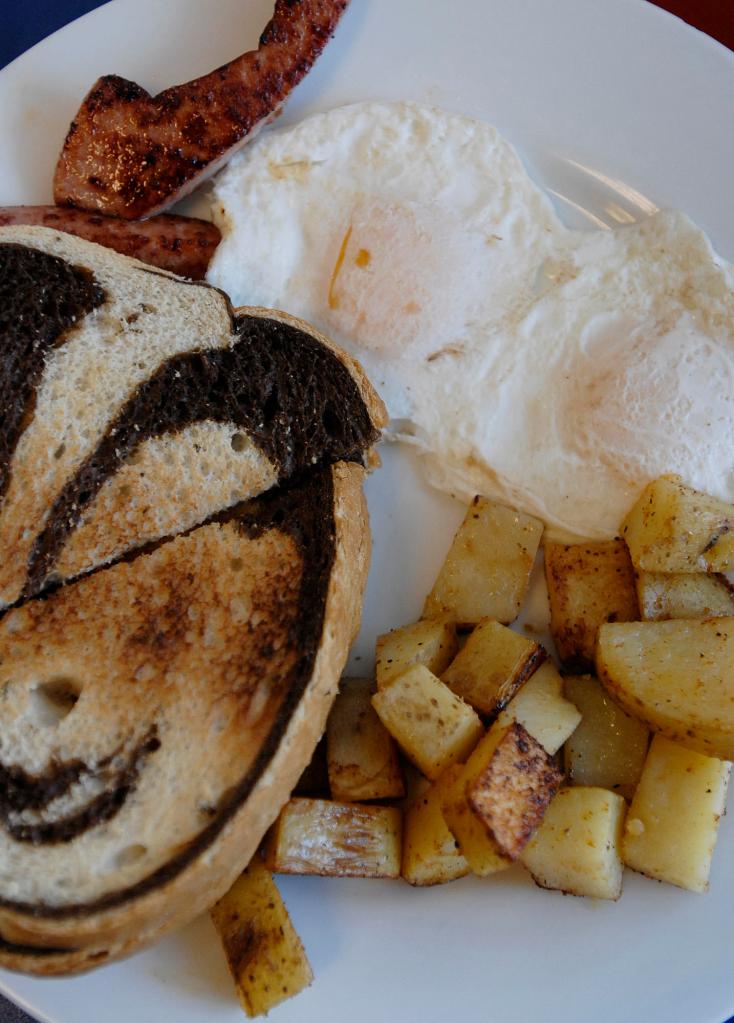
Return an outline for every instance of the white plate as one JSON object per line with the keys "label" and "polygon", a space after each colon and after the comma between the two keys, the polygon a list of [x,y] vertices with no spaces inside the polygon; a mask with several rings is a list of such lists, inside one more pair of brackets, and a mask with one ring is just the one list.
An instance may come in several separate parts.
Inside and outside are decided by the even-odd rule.
{"label": "white plate", "polygon": [[[734,158],[734,58],[724,48],[639,0],[354,0],[332,46],[287,107],[285,121],[354,100],[412,98],[490,120],[518,146],[535,178],[554,192],[562,215],[573,224],[608,224],[637,218],[657,205],[682,207],[708,232],[721,254],[734,259],[734,204],[730,199]],[[730,934],[734,908],[734,821],[724,823],[708,896],[695,896],[627,874],[621,903],[603,904],[536,890],[518,870],[485,882],[465,880],[429,891],[376,882],[284,879],[279,883],[317,974],[313,988],[271,1013],[275,1022],[404,1020],[437,1023],[454,1017],[498,1023],[637,1023],[720,1023],[734,1011]],[[0,74],[0,203],[49,202],[52,169],[67,126],[84,92],[100,73],[119,72],[155,90],[211,69],[254,43],[272,8],[272,0],[116,0],[40,44]],[[79,979],[45,981],[0,974],[0,988],[43,1019],[66,1023],[203,1023],[241,1020],[213,930],[203,919],[149,951]],[[376,633],[416,616],[462,510],[450,500],[425,489],[409,456],[393,449],[368,485],[376,551],[362,630],[351,668],[367,670]]]}

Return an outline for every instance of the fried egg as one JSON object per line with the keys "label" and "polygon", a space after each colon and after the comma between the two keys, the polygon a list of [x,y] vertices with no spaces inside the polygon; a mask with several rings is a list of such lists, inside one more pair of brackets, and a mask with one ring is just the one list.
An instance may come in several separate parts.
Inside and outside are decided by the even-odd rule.
{"label": "fried egg", "polygon": [[714,253],[704,234],[681,213],[656,213],[642,222],[612,231],[576,232],[562,226],[545,194],[531,181],[515,151],[491,126],[429,107],[405,103],[361,103],[307,119],[294,128],[272,131],[236,157],[216,183],[214,217],[223,235],[208,276],[238,303],[279,307],[309,320],[360,359],[389,407],[391,437],[418,446],[430,482],[465,500],[479,492],[540,516],[557,539],[603,538],[615,535],[622,517],[648,480],[662,472],[675,472],[703,491],[734,501],[734,270]]}

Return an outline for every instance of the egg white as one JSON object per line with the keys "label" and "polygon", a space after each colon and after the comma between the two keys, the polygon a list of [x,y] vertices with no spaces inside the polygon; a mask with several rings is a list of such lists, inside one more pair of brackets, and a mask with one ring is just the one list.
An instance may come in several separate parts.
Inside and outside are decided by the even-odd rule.
{"label": "egg white", "polygon": [[543,192],[531,181],[513,148],[490,126],[432,108],[403,103],[361,103],[314,117],[293,128],[269,133],[235,158],[216,184],[214,214],[223,235],[208,276],[237,303],[284,308],[307,319],[359,357],[389,406],[392,436],[419,446],[430,482],[465,499],[480,492],[541,516],[557,538],[602,538],[615,535],[625,512],[648,480],[661,472],[677,472],[694,486],[734,501],[734,270],[713,252],[704,234],[680,213],[661,213],[614,231],[576,232],[564,229]]}

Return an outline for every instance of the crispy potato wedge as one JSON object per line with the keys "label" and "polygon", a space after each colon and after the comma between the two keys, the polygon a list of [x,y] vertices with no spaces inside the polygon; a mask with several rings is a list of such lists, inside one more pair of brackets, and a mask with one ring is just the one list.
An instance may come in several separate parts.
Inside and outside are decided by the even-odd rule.
{"label": "crispy potato wedge", "polygon": [[599,677],[612,698],[631,714],[645,722],[652,731],[661,732],[673,741],[707,755],[729,760],[734,759],[734,616],[709,619],[607,624],[601,627],[597,651],[597,669]]}
{"label": "crispy potato wedge", "polygon": [[329,800],[294,798],[287,803],[269,832],[265,845],[265,863],[274,873],[309,874],[340,877],[396,878],[400,875],[402,811],[396,807],[335,802]]}
{"label": "crispy potato wedge", "polygon": [[376,688],[371,679],[342,679],[339,693],[330,712],[326,731],[327,745],[328,775],[332,798],[342,801],[364,801],[402,797],[405,790],[395,743],[372,706],[371,698]]}
{"label": "crispy potato wedge", "polygon": [[641,616],[643,620],[690,619],[734,615],[734,591],[725,576],[718,574],[693,574],[648,572],[640,569],[637,573],[636,584]]}
{"label": "crispy potato wedge", "polygon": [[408,667],[417,663],[422,664],[439,677],[453,659],[458,649],[458,644],[455,624],[446,618],[426,619],[391,631],[378,637],[376,648],[376,678],[378,687],[382,687]]}
{"label": "crispy potato wedge", "polygon": [[593,668],[598,628],[603,622],[636,620],[639,616],[634,573],[627,546],[622,539],[607,542],[575,545],[545,543],[545,569],[551,617],[551,631],[561,663],[568,670],[584,672]]}
{"label": "crispy potato wedge", "polygon": [[482,714],[492,719],[499,713],[546,657],[545,649],[536,642],[491,619],[484,619],[476,626],[461,651],[442,674],[442,680],[458,695]]}
{"label": "crispy potato wedge", "polygon": [[437,779],[449,765],[464,760],[479,740],[483,732],[481,721],[475,712],[424,666],[416,664],[395,678],[372,697],[372,704],[383,723],[411,761],[430,779]]}
{"label": "crispy potato wedge", "polygon": [[621,895],[623,866],[621,856],[621,843],[626,804],[622,796],[604,789],[593,787],[562,788],[549,806],[541,824],[523,851],[520,858],[539,886],[575,895],[615,900]]}
{"label": "crispy potato wedge", "polygon": [[627,817],[622,847],[623,861],[633,869],[653,878],[696,892],[706,892],[720,819],[725,810],[726,795],[731,765],[727,762],[689,750],[658,735],[653,739],[640,781]]}
{"label": "crispy potato wedge", "polygon": [[665,475],[650,483],[626,517],[622,526],[622,534],[629,548],[633,563],[637,569],[664,573],[725,572],[734,568],[734,535],[730,535],[734,524],[734,506],[699,492],[685,485],[679,476]]}
{"label": "crispy potato wedge", "polygon": [[[555,795],[563,778],[563,773],[538,741],[533,738],[521,724],[514,722],[507,727],[494,747],[489,759],[474,778],[467,781],[466,793],[469,806],[496,843],[502,854],[513,860],[517,858],[539,824],[551,800]],[[470,760],[479,758],[476,750]]]}
{"label": "crispy potato wedge", "polygon": [[563,697],[563,680],[552,661],[546,661],[528,680],[497,718],[497,724],[504,727],[516,721],[523,725],[527,730],[544,748],[551,755],[555,754],[577,727],[582,717],[575,705]]}
{"label": "crispy potato wedge", "polygon": [[466,875],[469,871],[469,866],[447,826],[442,811],[442,806],[448,792],[462,769],[462,765],[455,764],[450,766],[428,789],[414,799],[404,812],[403,834],[402,877],[413,886],[426,886],[446,883]]}
{"label": "crispy potato wedge", "polygon": [[530,575],[543,530],[543,524],[537,519],[477,496],[467,511],[466,516],[455,537],[439,575],[425,603],[424,618],[445,614],[460,625],[474,625],[486,616],[507,624],[516,618],[526,594]]}
{"label": "crispy potato wedge", "polygon": [[618,793],[628,799],[632,798],[641,774],[649,745],[649,731],[642,722],[630,716],[614,703],[598,680],[589,676],[577,676],[564,678],[565,695],[578,709],[582,716],[581,722],[564,745],[565,768],[572,784],[605,788]]}
{"label": "crispy potato wedge", "polygon": [[212,908],[211,917],[222,942],[239,1000],[247,1016],[252,1017],[264,1014],[286,999],[297,994],[312,982],[313,974],[301,941],[292,923],[272,876],[260,858],[256,856],[231,888]]}

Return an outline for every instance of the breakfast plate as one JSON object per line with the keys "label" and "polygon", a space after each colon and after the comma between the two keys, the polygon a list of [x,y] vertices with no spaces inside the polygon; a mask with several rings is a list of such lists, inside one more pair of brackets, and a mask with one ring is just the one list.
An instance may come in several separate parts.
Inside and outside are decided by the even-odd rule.
{"label": "breakfast plate", "polygon": [[[664,206],[682,209],[705,230],[722,256],[734,260],[734,208],[728,200],[734,141],[728,130],[734,89],[734,56],[641,0],[514,0],[462,0],[453,6],[434,0],[354,0],[334,41],[287,107],[280,123],[296,123],[308,114],[362,99],[422,101],[491,122],[517,147],[532,176],[548,191],[566,224],[597,229],[633,222]],[[719,1023],[734,1011],[729,956],[730,921],[734,910],[734,825],[724,820],[707,897],[651,883],[628,871],[621,902],[605,904],[537,890],[519,868],[488,881],[467,879],[425,891],[394,883],[283,877],[278,882],[317,976],[312,988],[272,1012],[276,1021],[406,1019],[430,1023],[456,1015],[491,1021],[653,1021]],[[0,162],[0,196],[4,204],[48,202],[55,157],[81,97],[98,74],[117,71],[154,91],[205,72],[253,45],[271,10],[271,0],[219,0],[215,6],[192,0],[116,0],[41,43],[0,74],[0,123],[6,143]],[[56,1021],[223,1021],[241,1019],[215,932],[205,918],[145,953],[80,978],[41,981],[4,973],[1,989],[43,1020]],[[376,634],[416,618],[463,511],[461,504],[428,489],[409,450],[386,448],[382,468],[367,484],[374,539],[374,555],[361,632],[348,667],[353,675],[370,672]],[[187,202],[187,209],[207,214],[207,190]],[[538,589],[529,613],[537,625],[544,611]]]}

